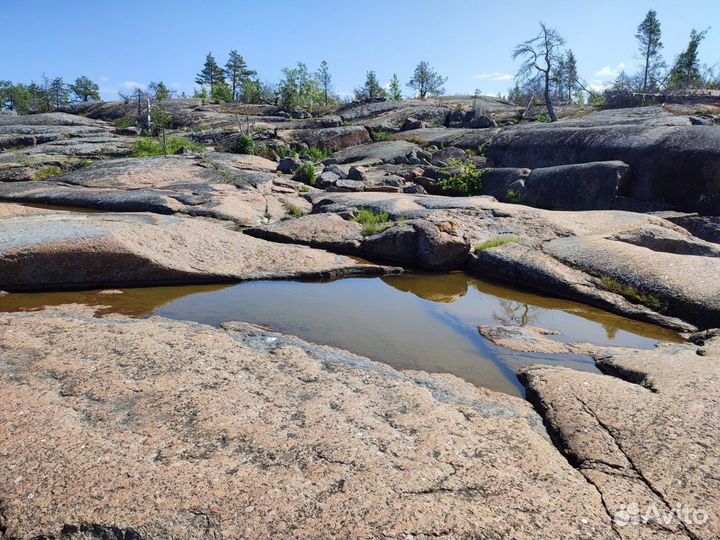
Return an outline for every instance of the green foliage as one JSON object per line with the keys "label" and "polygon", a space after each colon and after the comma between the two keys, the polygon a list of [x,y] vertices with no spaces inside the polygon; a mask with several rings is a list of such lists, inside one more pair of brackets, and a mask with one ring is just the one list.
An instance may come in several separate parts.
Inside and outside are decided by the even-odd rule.
{"label": "green foliage", "polygon": [[169,112],[158,106],[151,107],[150,114],[151,122],[153,127],[156,132],[163,131],[171,126],[173,121],[173,116]]}
{"label": "green foliage", "polygon": [[243,57],[239,54],[237,50],[233,50],[229,53],[229,57],[225,67],[225,74],[230,84],[232,99],[237,101],[243,93],[244,85],[247,81],[250,81],[252,77],[256,75],[255,71],[249,69]]}
{"label": "green foliage", "polygon": [[309,71],[305,63],[298,62],[295,68],[285,68],[282,70],[283,76],[278,85],[279,104],[286,110],[306,109],[311,110],[320,105],[324,102],[324,92],[319,82]]}
{"label": "green foliage", "polygon": [[631,285],[621,283],[612,276],[601,276],[601,282],[603,287],[609,291],[622,296],[631,302],[643,305],[657,312],[662,313],[667,310],[667,303],[651,294],[646,294],[642,292],[635,287]]}
{"label": "green foliage", "polygon": [[165,85],[163,81],[156,82],[151,82],[148,87],[153,96],[156,101],[161,102],[170,99],[172,96],[172,91]]}
{"label": "green foliage", "polygon": [[394,223],[386,212],[379,212],[377,213],[371,209],[360,209],[354,218],[355,221],[363,225],[362,232],[362,236],[369,236],[381,233],[394,225]]}
{"label": "green foliage", "polygon": [[373,142],[379,142],[386,141],[390,140],[390,136],[392,135],[392,132],[384,130],[377,130],[375,131],[371,131],[370,135]]}
{"label": "green foliage", "polygon": [[196,77],[195,82],[202,87],[207,85],[210,89],[211,98],[217,99],[212,95],[216,85],[221,82],[224,82],[225,72],[217,63],[211,52],[207,56],[203,67]]}
{"label": "green foliage", "polygon": [[330,153],[326,150],[321,149],[316,147],[311,147],[303,153],[303,157],[317,161],[319,161],[328,157]]}
{"label": "green foliage", "polygon": [[289,157],[298,157],[298,153],[294,151],[289,148],[283,146],[279,146],[274,149],[276,154],[279,159],[283,159]]}
{"label": "green foliage", "polygon": [[304,163],[296,170],[293,176],[293,180],[301,182],[314,187],[316,183],[317,175],[314,165],[311,163]]}
{"label": "green foliage", "polygon": [[550,115],[547,111],[543,111],[538,117],[537,122],[544,123],[550,123],[551,121]]}
{"label": "green foliage", "polygon": [[399,79],[396,73],[393,73],[393,76],[390,82],[388,92],[388,99],[395,101],[402,100],[402,93]]}
{"label": "green foliage", "polygon": [[371,70],[366,73],[366,80],[362,87],[355,89],[355,100],[362,101],[377,98],[384,98],[388,97],[387,93],[383,87],[380,84],[374,71]]}
{"label": "green foliage", "polygon": [[219,80],[211,88],[211,97],[214,101],[222,103],[227,103],[233,101],[232,90],[230,86],[223,80]]}
{"label": "green foliage", "polygon": [[520,192],[512,189],[507,188],[505,195],[505,202],[512,204],[518,204],[522,202],[522,197]]}
{"label": "green foliage", "polygon": [[49,166],[39,170],[36,172],[34,180],[39,181],[45,180],[50,177],[60,175],[62,171],[60,167],[54,166]]}
{"label": "green foliage", "polygon": [[703,79],[700,70],[700,65],[698,52],[699,46],[706,36],[707,30],[700,32],[694,29],[692,29],[689,43],[687,49],[678,56],[672,69],[670,75],[670,87],[674,89],[688,89],[702,86]]}
{"label": "green foliage", "polygon": [[294,217],[300,217],[304,215],[304,214],[301,208],[297,206],[290,203],[286,203],[287,212],[289,216]]}
{"label": "green foliage", "polygon": [[487,241],[475,246],[474,253],[477,254],[488,249],[498,247],[509,244],[517,243],[519,241],[517,239],[507,238],[498,238],[491,240]]}
{"label": "green foliage", "polygon": [[243,133],[236,139],[235,143],[232,148],[232,152],[240,154],[254,154],[255,148],[255,143],[251,136],[247,134]]}
{"label": "green foliage", "polygon": [[255,143],[254,146],[253,154],[259,156],[263,157],[270,160],[274,160],[276,156],[273,152],[267,145],[260,143]]}
{"label": "green foliage", "polygon": [[99,90],[99,86],[87,77],[85,76],[79,76],[69,88],[74,95],[77,101],[87,102],[88,101],[96,101],[100,100]]}
{"label": "green foliage", "polygon": [[165,142],[166,146],[166,151],[164,151],[163,144],[160,139],[149,137],[142,137],[135,142],[132,155],[134,157],[153,157],[167,155],[172,155],[180,153],[185,149],[195,152],[202,152],[205,148],[200,144],[194,143],[186,139],[179,137],[167,137]]}
{"label": "green foliage", "polygon": [[478,170],[472,160],[466,160],[462,162],[454,160],[450,160],[449,165],[453,168],[459,169],[456,173],[440,182],[441,189],[448,195],[461,196],[468,196],[480,194],[482,189],[482,178],[487,169]]}
{"label": "green foliage", "polygon": [[137,122],[136,118],[129,116],[125,116],[114,120],[113,119],[112,123],[115,127],[120,128],[125,128],[137,126]]}
{"label": "green foliage", "polygon": [[298,191],[301,193],[306,193],[310,192],[310,188],[306,186],[304,186]]}
{"label": "green foliage", "polygon": [[440,75],[431,67],[427,61],[423,60],[416,67],[413,76],[407,86],[415,90],[419,98],[423,99],[428,96],[436,96],[441,95],[445,92],[444,85],[448,78]]}

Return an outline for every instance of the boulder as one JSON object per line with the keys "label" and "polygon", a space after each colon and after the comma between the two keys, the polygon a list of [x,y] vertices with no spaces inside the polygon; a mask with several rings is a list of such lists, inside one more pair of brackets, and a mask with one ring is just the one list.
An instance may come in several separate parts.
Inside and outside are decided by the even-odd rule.
{"label": "boulder", "polygon": [[673,222],[686,229],[695,236],[710,242],[720,243],[720,216],[685,216],[687,217],[668,218]]}
{"label": "boulder", "polygon": [[462,267],[469,253],[470,245],[462,235],[457,232],[452,223],[442,223],[438,225],[419,220],[403,222],[390,228],[379,234],[366,238],[362,246],[363,253],[369,257],[407,265],[415,265],[431,270],[449,270]]}
{"label": "boulder", "polygon": [[293,157],[287,157],[280,160],[279,164],[277,166],[277,170],[285,174],[291,174],[295,172],[303,163],[299,158]]}
{"label": "boulder", "polygon": [[357,145],[370,143],[371,139],[367,130],[361,126],[344,126],[342,127],[332,127],[320,129],[286,130],[278,131],[278,136],[285,140],[290,139],[300,140],[309,146],[332,152],[348,147]]}
{"label": "boulder", "polygon": [[91,317],[89,312],[66,309],[0,315],[2,358],[0,428],[4,466],[0,468],[4,534],[10,538],[85,536],[109,538],[341,538],[474,537],[617,538],[596,488],[553,447],[536,412],[525,400],[475,387],[451,375],[400,371],[338,349],[323,347],[245,323],[225,323],[222,328],[160,318]]}
{"label": "boulder", "polygon": [[332,157],[337,163],[342,164],[360,162],[366,160],[378,161],[385,163],[391,162],[397,158],[416,154],[422,149],[415,144],[404,141],[384,141],[349,147],[334,153]]}
{"label": "boulder", "polygon": [[316,186],[322,189],[326,189],[334,185],[340,178],[340,176],[333,172],[327,170],[320,174],[316,181]]}
{"label": "boulder", "polygon": [[629,165],[632,171],[632,178],[627,195],[639,200],[664,202],[688,211],[700,210],[711,214],[720,213],[720,191],[720,130],[710,126],[659,126],[627,125],[595,127],[563,127],[562,122],[552,126],[522,126],[504,129],[493,137],[486,149],[486,154],[497,166],[539,168],[600,161],[619,160]]}
{"label": "boulder", "polygon": [[489,168],[484,171],[482,178],[482,192],[483,194],[492,196],[501,201],[506,200],[507,190],[516,182],[521,181],[525,181],[531,173],[530,169],[516,168]]}
{"label": "boulder", "polygon": [[401,131],[405,131],[415,129],[419,129],[427,127],[423,121],[413,117],[407,117],[403,123],[400,129]]}
{"label": "boulder", "polygon": [[0,219],[0,290],[43,290],[59,288],[93,288],[175,283],[191,283],[310,277],[335,277],[359,274],[377,274],[382,271],[379,267],[359,264],[350,259],[310,248],[282,245],[250,237],[215,224],[194,219],[150,214],[95,214],[60,213]]}
{"label": "boulder", "polygon": [[356,192],[365,190],[365,185],[363,181],[359,180],[345,179],[340,179],[335,182],[335,184],[329,187],[327,191],[348,192]]}
{"label": "boulder", "polygon": [[526,194],[526,203],[531,206],[555,210],[602,210],[612,208],[616,196],[628,193],[630,182],[630,169],[627,164],[617,161],[607,161],[534,169],[525,180]]}
{"label": "boulder", "polygon": [[295,219],[286,220],[265,226],[246,229],[245,233],[252,236],[275,242],[306,245],[339,253],[347,253],[355,255],[360,254],[360,247],[363,238],[361,234],[362,226],[353,220],[346,220],[335,214],[327,213],[306,215]]}
{"label": "boulder", "polygon": [[435,152],[432,156],[432,162],[434,165],[443,166],[447,165],[451,161],[465,161],[468,157],[467,153],[461,149],[454,147],[448,147]]}

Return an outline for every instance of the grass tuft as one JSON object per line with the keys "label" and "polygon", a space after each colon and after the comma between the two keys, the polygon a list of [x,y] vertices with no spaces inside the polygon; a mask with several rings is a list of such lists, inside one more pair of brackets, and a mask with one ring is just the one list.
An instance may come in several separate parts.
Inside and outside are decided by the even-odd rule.
{"label": "grass tuft", "polygon": [[509,244],[517,243],[519,241],[517,239],[507,238],[495,238],[497,239],[490,240],[477,245],[474,249],[474,253],[477,254],[488,249],[498,247]]}
{"label": "grass tuft", "polygon": [[162,140],[150,137],[144,137],[137,140],[134,145],[132,157],[154,157],[166,155],[174,155],[182,152],[184,148],[194,152],[201,152],[205,150],[204,146],[200,144],[191,142],[187,139],[179,137],[166,137],[166,153],[163,148]]}
{"label": "grass tuft", "polygon": [[298,181],[311,186],[315,186],[317,178],[317,173],[315,167],[312,163],[304,163],[295,171],[293,176],[293,180]]}
{"label": "grass tuft", "polygon": [[375,212],[371,209],[360,209],[354,218],[354,220],[363,226],[362,231],[362,236],[371,236],[383,232],[396,224],[394,223],[386,212]]}
{"label": "grass tuft", "polygon": [[59,176],[62,172],[61,168],[56,166],[48,166],[37,171],[34,179],[37,181],[41,181],[53,176]]}

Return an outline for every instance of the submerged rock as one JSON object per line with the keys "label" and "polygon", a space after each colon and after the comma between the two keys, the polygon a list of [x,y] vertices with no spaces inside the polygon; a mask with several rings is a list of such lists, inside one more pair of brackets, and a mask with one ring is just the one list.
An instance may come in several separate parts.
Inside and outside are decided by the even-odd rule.
{"label": "submerged rock", "polygon": [[598,491],[552,446],[536,413],[525,400],[478,388],[449,375],[399,371],[337,349],[322,347],[245,323],[227,323],[224,329],[163,319],[90,318],[88,313],[58,310],[0,315],[0,367],[0,437],[4,444],[0,479],[4,534],[11,538],[54,537],[74,532],[114,530],[128,538],[326,538],[485,537],[616,538]]}

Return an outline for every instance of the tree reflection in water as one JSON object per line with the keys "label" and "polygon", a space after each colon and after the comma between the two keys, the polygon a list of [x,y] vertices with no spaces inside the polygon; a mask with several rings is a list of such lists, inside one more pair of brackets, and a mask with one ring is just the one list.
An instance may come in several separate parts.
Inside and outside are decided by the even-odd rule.
{"label": "tree reflection in water", "polygon": [[530,305],[526,303],[504,299],[497,299],[504,313],[500,314],[493,310],[493,319],[499,323],[504,325],[517,326],[526,326],[535,320],[538,314],[538,307]]}

